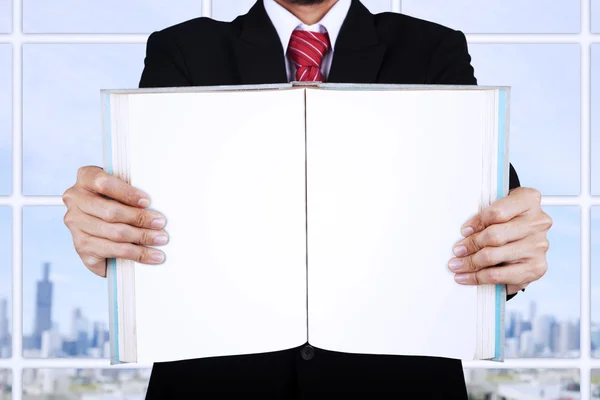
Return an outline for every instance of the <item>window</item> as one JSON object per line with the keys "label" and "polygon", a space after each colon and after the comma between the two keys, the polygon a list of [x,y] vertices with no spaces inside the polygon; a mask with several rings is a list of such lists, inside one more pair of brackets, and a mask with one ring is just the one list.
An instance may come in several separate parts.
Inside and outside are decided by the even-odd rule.
{"label": "window", "polygon": [[[12,273],[11,269],[12,259],[12,231],[11,233],[12,218],[11,207],[0,206],[0,359],[11,357],[12,349],[12,325],[11,321],[12,293]],[[1,372],[0,375],[0,385],[2,384],[1,379]]]}
{"label": "window", "polygon": [[591,0],[591,22],[592,32],[595,33],[600,33],[600,0]]}
{"label": "window", "polygon": [[[600,110],[600,44],[593,44],[591,51],[591,78],[592,82],[591,89],[591,94],[592,98],[591,103],[591,110]],[[591,119],[592,138],[591,139],[591,154],[600,154],[600,113],[596,111],[597,112],[592,112]],[[591,158],[592,166],[592,180],[591,187],[593,195],[600,195],[600,158],[596,156]]]}
{"label": "window", "polygon": [[0,0],[0,33],[10,33],[12,30],[12,0]]}
{"label": "window", "polygon": [[12,80],[12,46],[8,44],[0,44],[0,195],[9,195],[12,191],[12,176],[11,172],[12,162]]}
{"label": "window", "polygon": [[23,374],[23,398],[74,398],[80,399],[87,398],[132,399],[143,399],[146,392],[150,375],[150,369],[62,369],[55,368],[51,369],[24,369]]}
{"label": "window", "polygon": [[[87,271],[74,251],[70,235],[62,221],[65,209],[60,195],[74,183],[76,171],[82,165],[101,165],[100,88],[137,88],[143,65],[146,39],[151,32],[203,15],[229,21],[249,10],[255,0],[176,0],[165,2],[102,0],[0,0],[0,400],[13,396],[61,394],[66,388],[77,388],[80,394],[140,398],[146,389],[149,371],[146,365],[134,370],[107,368],[107,331],[106,282]],[[600,99],[600,0],[545,0],[363,0],[372,12],[394,11],[441,23],[466,33],[478,82],[487,85],[511,85],[512,91],[510,158],[523,184],[543,191],[543,207],[555,221],[550,234],[549,271],[545,277],[507,304],[506,333],[506,361],[499,370],[484,362],[465,362],[465,376],[473,399],[506,396],[507,391],[542,398],[600,398],[600,305],[600,273],[600,196],[600,168],[600,134]]]}
{"label": "window", "polygon": [[454,0],[450,3],[444,0],[402,0],[402,11],[407,14],[455,28],[467,33],[580,33],[580,10],[578,2],[570,0],[555,0],[551,1],[539,0],[488,0],[484,2],[475,0]]}
{"label": "window", "polygon": [[44,0],[22,0],[23,6],[23,32],[28,33],[148,33],[202,15],[198,0],[172,0],[167,3],[153,2],[141,0],[130,0],[126,1],[112,0],[95,1],[91,0],[53,0],[51,4]]}

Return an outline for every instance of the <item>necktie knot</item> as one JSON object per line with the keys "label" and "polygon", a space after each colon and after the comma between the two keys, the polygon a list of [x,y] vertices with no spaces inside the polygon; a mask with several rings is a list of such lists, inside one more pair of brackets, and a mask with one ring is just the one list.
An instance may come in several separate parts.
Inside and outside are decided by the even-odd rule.
{"label": "necktie knot", "polygon": [[288,48],[288,55],[296,67],[296,81],[324,81],[321,70],[323,59],[330,47],[330,41],[327,33],[312,32],[308,31],[294,30],[291,36]]}

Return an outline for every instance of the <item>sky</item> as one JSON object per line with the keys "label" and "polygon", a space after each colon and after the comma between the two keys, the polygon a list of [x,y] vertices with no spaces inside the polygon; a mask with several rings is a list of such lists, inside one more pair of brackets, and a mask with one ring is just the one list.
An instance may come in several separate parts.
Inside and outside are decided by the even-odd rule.
{"label": "sky", "polygon": [[[102,165],[99,89],[137,87],[143,66],[144,44],[25,44],[23,51],[24,71],[23,104],[24,190],[26,195],[60,195],[74,183],[77,168],[83,165]],[[577,195],[580,191],[580,83],[579,46],[575,44],[471,44],[470,50],[479,84],[512,86],[510,157],[524,186],[536,187],[546,195]],[[24,212],[24,332],[31,333],[36,282],[41,276],[42,262],[52,263],[51,277],[55,282],[54,317],[63,333],[70,332],[70,317],[74,307],[79,306],[91,321],[106,320],[106,281],[87,271],[72,247],[70,234],[62,222],[64,206],[26,208]],[[109,0],[102,2],[75,0],[24,0],[24,25],[27,32],[66,32],[117,33],[148,32],[200,15],[200,0],[176,1],[177,7],[158,7],[158,0]],[[405,12],[452,26],[467,32],[573,32],[579,30],[577,2],[570,0],[527,0],[490,0],[483,9],[476,0],[454,0],[451,7],[443,0],[403,0]],[[540,314],[554,314],[560,319],[579,318],[580,221],[578,207],[545,207],[555,222],[550,234],[549,271],[545,277],[509,302],[509,310],[524,310],[534,299]],[[0,194],[6,194],[11,185],[5,155],[10,153],[11,120],[10,103],[10,45],[0,45]],[[220,0],[212,3],[215,19],[230,20],[248,9],[252,1]],[[0,296],[8,294],[10,278],[10,262],[0,247]],[[0,209],[0,241],[9,242],[6,226],[11,226]],[[594,296],[600,300],[600,256],[595,256],[598,279],[593,282]],[[376,0],[367,3],[372,10],[381,11],[389,5],[389,0]],[[8,2],[0,0],[0,31],[6,28],[1,16]],[[600,122],[595,119],[596,146],[600,146]],[[600,241],[600,221],[594,224],[595,241]],[[600,65],[600,51],[596,45],[593,58],[595,65]],[[596,103],[600,92],[600,79],[595,79]],[[599,309],[592,312],[595,320],[600,321]],[[600,177],[600,165],[595,165],[596,176]]]}
{"label": "sky", "polygon": [[592,32],[596,33],[600,33],[600,0],[591,0],[591,10],[592,14],[591,23]]}
{"label": "sky", "polygon": [[0,44],[0,195],[7,195],[11,193],[12,189],[11,167],[12,159],[12,152],[11,148],[12,140],[12,81],[11,77],[12,69],[12,50],[10,44]]}
{"label": "sky", "polygon": [[[23,100],[24,194],[41,195],[60,195],[75,182],[77,169],[84,165],[102,165],[102,147],[100,109],[100,89],[125,88],[138,87],[145,51],[144,44],[25,44],[23,50]],[[42,64],[46,68],[37,68]]]}
{"label": "sky", "polygon": [[12,27],[12,0],[0,0],[0,33],[7,33],[11,31]]}
{"label": "sky", "polygon": [[201,15],[202,7],[200,0],[171,0],[167,2],[162,0],[104,0],[100,1],[84,0],[54,0],[50,3],[46,0],[23,0],[23,28],[25,33],[145,33],[154,31]]}
{"label": "sky", "polygon": [[592,232],[591,245],[591,272],[592,284],[591,288],[592,320],[600,324],[600,206],[592,207],[591,216],[591,228]]}
{"label": "sky", "polygon": [[[591,58],[592,66],[592,95],[591,110],[600,110],[600,44],[593,44]],[[592,111],[591,120],[592,137],[591,150],[591,154],[600,154],[600,113]],[[592,177],[591,190],[594,195],[600,195],[600,157],[592,157]]]}
{"label": "sky", "polygon": [[567,0],[485,0],[402,0],[402,7],[403,13],[449,26],[467,33],[578,33],[580,29],[580,14],[579,1]]}
{"label": "sky", "polygon": [[12,211],[10,207],[4,206],[0,206],[0,298],[5,298],[9,300],[9,315],[11,315],[12,277]]}

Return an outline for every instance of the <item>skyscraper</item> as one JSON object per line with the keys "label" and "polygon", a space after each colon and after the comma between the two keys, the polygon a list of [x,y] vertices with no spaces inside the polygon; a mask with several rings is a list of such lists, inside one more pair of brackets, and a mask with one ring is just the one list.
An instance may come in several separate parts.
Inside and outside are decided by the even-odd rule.
{"label": "skyscraper", "polygon": [[555,318],[550,315],[542,315],[534,318],[532,329],[535,352],[542,352],[549,353],[553,351],[552,347],[555,343],[553,339],[555,333]]}
{"label": "skyscraper", "polygon": [[35,348],[41,348],[41,343],[42,333],[51,329],[52,325],[51,311],[52,307],[52,301],[53,283],[49,280],[50,268],[50,263],[44,263],[43,268],[43,280],[37,282],[34,329],[32,337]]}
{"label": "skyscraper", "polygon": [[104,344],[106,340],[105,336],[106,326],[104,322],[95,322],[93,328],[93,335],[91,345],[93,347],[98,348],[102,350],[104,348]]}
{"label": "skyscraper", "polygon": [[532,323],[536,317],[536,309],[537,309],[535,301],[531,301],[529,305],[528,314],[526,318],[526,320]]}
{"label": "skyscraper", "polygon": [[6,344],[9,334],[8,310],[8,302],[6,298],[1,298],[0,301],[0,349]]}

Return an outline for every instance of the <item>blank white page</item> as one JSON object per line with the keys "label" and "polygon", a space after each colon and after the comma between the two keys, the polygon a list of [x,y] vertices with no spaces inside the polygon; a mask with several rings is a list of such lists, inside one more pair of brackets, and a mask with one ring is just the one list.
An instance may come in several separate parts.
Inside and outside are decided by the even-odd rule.
{"label": "blank white page", "polygon": [[476,288],[457,285],[447,266],[455,242],[462,238],[460,228],[467,219],[477,213],[481,198],[482,170],[482,138],[486,125],[486,93],[482,91],[355,91],[307,90],[307,196],[309,340],[315,346],[330,350],[353,353],[420,355],[473,359],[476,342]]}
{"label": "blank white page", "polygon": [[156,266],[136,264],[137,336],[138,362],[165,361],[213,356],[269,352],[298,346],[306,341],[306,254],[304,90],[282,90],[278,91],[130,95],[131,184],[151,195],[151,207],[165,214],[170,241],[163,249],[167,255],[164,264]]}

